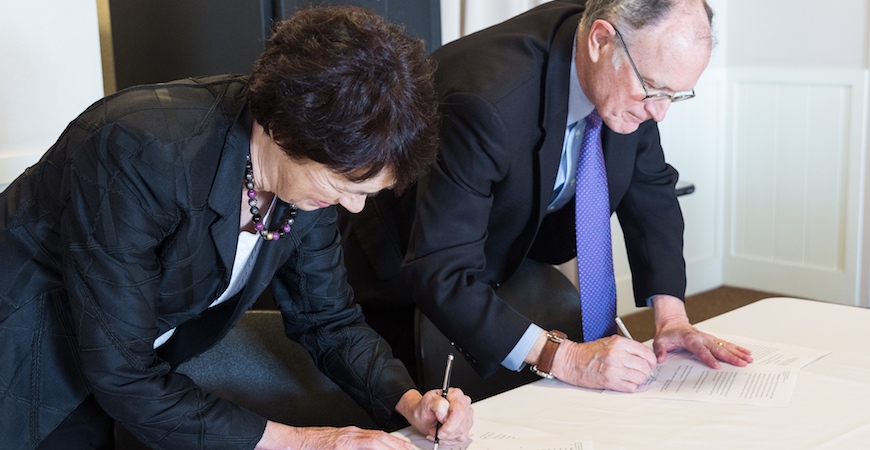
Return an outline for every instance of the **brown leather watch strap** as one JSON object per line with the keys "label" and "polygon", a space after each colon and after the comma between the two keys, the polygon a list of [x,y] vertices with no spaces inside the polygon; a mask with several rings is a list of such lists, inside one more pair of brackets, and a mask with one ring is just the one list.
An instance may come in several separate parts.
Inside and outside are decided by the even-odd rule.
{"label": "brown leather watch strap", "polygon": [[531,371],[545,378],[554,378],[551,372],[556,351],[560,345],[567,337],[566,333],[556,330],[552,330],[547,333],[547,339],[538,359],[538,364],[531,367]]}

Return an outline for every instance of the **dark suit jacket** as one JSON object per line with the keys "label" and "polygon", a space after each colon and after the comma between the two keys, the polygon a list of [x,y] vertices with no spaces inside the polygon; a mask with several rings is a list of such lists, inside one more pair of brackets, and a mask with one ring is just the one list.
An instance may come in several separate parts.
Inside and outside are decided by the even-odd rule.
{"label": "dark suit jacket", "polygon": [[[374,202],[381,203],[352,219],[360,242],[383,242],[389,240],[363,234],[379,229],[369,223],[379,218],[396,219],[380,229],[394,233],[406,257],[402,273],[417,305],[447,337],[460,346],[483,376],[493,373],[527,328],[530,321],[499,298],[496,288],[509,279],[526,256],[549,263],[562,263],[575,255],[573,201],[561,211],[545,216],[551,198],[565,133],[572,43],[583,8],[583,2],[553,1],[503,23],[445,45],[433,55],[437,62],[436,83],[442,110],[441,150],[437,164],[414,192],[394,201],[383,195]],[[619,135],[605,128],[602,135],[612,210],[617,212],[625,236],[633,277],[635,298],[640,306],[652,294],[668,294],[684,298],[685,270],[682,255],[683,221],[674,190],[678,173],[665,162],[656,123],[648,121],[631,135]],[[381,245],[380,255],[372,248],[368,253],[376,272],[390,278],[395,261]],[[392,206],[399,212],[383,212]]]}
{"label": "dark suit jacket", "polygon": [[[255,267],[243,291],[224,308],[226,315],[206,332],[197,332],[208,307],[228,285],[239,232],[241,189],[252,121],[246,106],[246,78],[225,76],[133,88],[99,101],[72,122],[56,144],[0,196],[0,368],[0,441],[12,448],[32,448],[87,395],[92,394],[102,407],[146,442],[159,448],[252,448],[262,435],[266,419],[201,391],[188,377],[172,372],[172,367],[214,345],[271,283],[289,337],[301,342],[311,353],[319,367],[371,412],[379,423],[387,423],[400,396],[413,386],[411,378],[353,306],[341,263],[335,208],[299,213],[292,231],[280,241],[263,242]],[[151,347],[156,337],[176,326],[178,333],[157,351]],[[280,202],[274,214],[280,218],[288,205]]]}

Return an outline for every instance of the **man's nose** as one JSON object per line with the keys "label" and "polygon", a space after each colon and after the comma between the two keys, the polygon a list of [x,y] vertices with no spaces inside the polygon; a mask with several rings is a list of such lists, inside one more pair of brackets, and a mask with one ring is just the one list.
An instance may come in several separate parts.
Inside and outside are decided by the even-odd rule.
{"label": "man's nose", "polygon": [[657,122],[663,121],[669,108],[671,104],[671,101],[664,99],[666,100],[649,101],[644,103],[644,107],[653,119]]}

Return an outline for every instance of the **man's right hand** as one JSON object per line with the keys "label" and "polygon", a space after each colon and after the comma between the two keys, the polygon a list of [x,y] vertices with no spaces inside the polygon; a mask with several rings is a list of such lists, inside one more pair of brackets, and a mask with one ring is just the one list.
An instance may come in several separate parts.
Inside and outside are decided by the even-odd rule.
{"label": "man's right hand", "polygon": [[625,392],[633,392],[649,378],[657,362],[654,352],[648,347],[639,342],[616,335],[585,343],[578,343],[566,340],[560,346],[555,355],[552,372],[556,378],[567,383],[585,388],[604,389]]}

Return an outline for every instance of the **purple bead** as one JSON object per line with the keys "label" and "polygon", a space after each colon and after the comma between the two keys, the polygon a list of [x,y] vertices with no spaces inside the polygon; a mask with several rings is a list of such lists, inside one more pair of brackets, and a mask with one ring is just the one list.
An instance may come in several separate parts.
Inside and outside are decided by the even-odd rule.
{"label": "purple bead", "polygon": [[282,229],[285,233],[289,233],[291,231],[291,227],[290,224],[284,224],[282,228]]}
{"label": "purple bead", "polygon": [[274,232],[272,238],[272,240],[279,240],[281,236],[278,232]]}
{"label": "purple bead", "polygon": [[257,193],[256,192],[254,189],[249,189],[247,193],[247,196],[250,198],[256,198]]}
{"label": "purple bead", "polygon": [[257,231],[263,231],[265,227],[264,226],[263,222],[257,222],[254,227]]}

